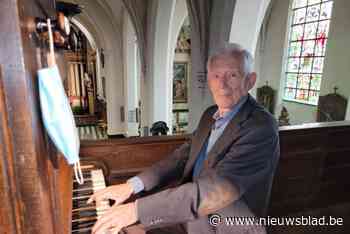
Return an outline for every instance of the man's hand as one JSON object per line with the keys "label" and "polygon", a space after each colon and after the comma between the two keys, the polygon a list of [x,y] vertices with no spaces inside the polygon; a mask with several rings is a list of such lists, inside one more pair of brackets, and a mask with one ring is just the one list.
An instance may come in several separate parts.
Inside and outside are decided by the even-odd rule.
{"label": "man's hand", "polygon": [[95,193],[91,196],[87,202],[88,204],[94,201],[98,202],[110,199],[115,201],[115,206],[120,204],[122,203],[130,197],[133,193],[133,187],[128,183],[118,185],[110,186]]}
{"label": "man's hand", "polygon": [[111,208],[102,216],[98,220],[95,224],[92,230],[92,234],[103,234],[107,233],[112,234],[118,234],[121,229],[137,222],[136,205],[134,201],[133,203],[129,203],[122,205],[115,205]]}

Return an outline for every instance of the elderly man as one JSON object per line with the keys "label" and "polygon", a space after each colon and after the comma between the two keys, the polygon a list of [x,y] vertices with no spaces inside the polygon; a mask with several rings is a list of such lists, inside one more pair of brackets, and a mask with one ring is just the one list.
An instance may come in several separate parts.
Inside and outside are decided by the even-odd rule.
{"label": "elderly man", "polygon": [[[279,146],[278,129],[275,119],[256,102],[248,93],[256,81],[256,73],[252,72],[252,57],[249,52],[243,49],[238,44],[230,44],[214,53],[209,59],[207,64],[208,74],[208,84],[216,105],[208,108],[203,114],[196,130],[193,134],[189,143],[185,143],[165,159],[157,163],[137,176],[130,179],[124,184],[112,186],[95,194],[90,198],[89,202],[94,200],[113,199],[117,203],[94,226],[93,233],[103,233],[107,230],[117,233],[123,227],[139,222],[146,228],[150,228],[185,223],[187,233],[195,234],[214,233],[265,233],[265,228],[257,223],[253,219],[240,221],[233,220],[233,226],[227,219],[239,217],[260,217],[265,216],[274,172],[279,156]],[[174,188],[165,190],[140,199],[133,203],[121,204],[130,196],[143,190],[149,191],[158,186],[166,184],[176,178],[181,182]]]}

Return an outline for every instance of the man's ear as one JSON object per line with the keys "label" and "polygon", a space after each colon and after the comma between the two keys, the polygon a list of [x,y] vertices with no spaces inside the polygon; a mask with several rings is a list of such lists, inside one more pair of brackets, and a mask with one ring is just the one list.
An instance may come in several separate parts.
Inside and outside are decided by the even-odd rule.
{"label": "man's ear", "polygon": [[257,76],[258,75],[254,72],[253,72],[249,74],[246,80],[246,85],[247,91],[251,90],[254,86],[256,82]]}

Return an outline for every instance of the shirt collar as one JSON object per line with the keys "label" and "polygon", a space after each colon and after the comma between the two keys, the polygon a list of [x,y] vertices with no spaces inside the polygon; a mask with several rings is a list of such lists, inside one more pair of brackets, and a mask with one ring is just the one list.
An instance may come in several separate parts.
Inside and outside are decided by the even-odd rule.
{"label": "shirt collar", "polygon": [[219,115],[219,110],[218,110],[214,113],[213,118],[215,121],[214,128],[219,128],[224,124],[230,121],[238,112],[242,106],[248,98],[248,96],[246,95],[241,98],[237,104],[232,107],[230,111],[226,112],[221,118]]}

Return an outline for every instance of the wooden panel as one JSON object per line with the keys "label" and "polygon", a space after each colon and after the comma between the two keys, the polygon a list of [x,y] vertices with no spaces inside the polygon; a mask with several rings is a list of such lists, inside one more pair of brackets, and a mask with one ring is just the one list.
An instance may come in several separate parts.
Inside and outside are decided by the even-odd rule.
{"label": "wooden panel", "polygon": [[331,181],[337,181],[337,183],[342,183],[340,184],[346,183],[349,181],[349,177],[347,177],[349,174],[350,169],[350,165],[346,166],[342,166],[336,167],[326,168],[322,171],[321,180],[330,182]]}
{"label": "wooden panel", "polygon": [[334,217],[343,217],[346,225],[339,227],[317,229],[313,228],[285,226],[278,226],[270,227],[270,233],[335,233],[349,233],[350,229],[350,224],[346,220],[350,218],[350,212],[344,211],[344,207],[349,207],[350,203],[350,183],[348,179],[350,176],[350,147],[348,140],[350,133],[349,121],[341,123],[317,124],[312,124],[307,127],[302,128],[299,126],[286,128],[284,127],[280,129],[281,149],[281,159],[275,175],[272,191],[269,213],[270,216],[303,216],[331,215]]}
{"label": "wooden panel", "polygon": [[320,135],[315,132],[301,131],[289,131],[287,132],[280,132],[280,140],[281,152],[285,154],[284,157],[285,157],[289,156],[285,153],[291,154],[302,151],[302,152],[313,151],[319,151],[320,147],[319,143],[322,142],[326,142],[326,140],[324,136]]}
{"label": "wooden panel", "polygon": [[71,228],[72,206],[72,192],[73,184],[72,175],[73,177],[72,169],[61,155],[58,162],[58,168],[52,170],[54,173],[54,179],[53,190],[55,193],[54,201],[56,209],[55,210],[55,215],[57,218],[55,223],[58,228],[55,232],[63,234],[71,233]]}
{"label": "wooden panel", "polygon": [[302,153],[296,153],[282,152],[282,156],[281,156],[279,165],[276,172],[280,177],[284,178],[305,177],[315,176],[315,175],[319,174],[319,169],[323,162],[323,158],[319,156],[324,153],[320,150],[314,151],[309,151]]}
{"label": "wooden panel", "polygon": [[145,168],[160,160],[173,151],[177,147],[189,139],[187,136],[165,136],[161,137],[155,136],[150,137],[137,138],[123,139],[115,139],[96,141],[82,141],[80,153],[81,158],[89,158],[102,161],[106,164],[110,171],[110,175],[107,176],[107,183],[112,184],[118,183],[136,174]]}
{"label": "wooden panel", "polygon": [[16,218],[20,217],[18,199],[16,199],[16,190],[14,178],[13,157],[14,157],[12,149],[10,128],[8,126],[7,111],[2,76],[2,71],[0,65],[0,199],[2,203],[0,207],[0,233],[20,233],[20,224]]}
{"label": "wooden panel", "polygon": [[307,210],[307,204],[311,202],[312,196],[308,195],[310,196],[306,196],[288,199],[282,200],[284,201],[271,200],[271,202],[269,210],[268,215],[275,217],[285,216],[288,215]]}
{"label": "wooden panel", "polygon": [[336,150],[340,148],[350,148],[349,142],[348,137],[349,139],[349,133],[347,129],[343,129],[342,128],[338,129],[334,129],[334,130],[329,132],[328,134],[327,141],[326,143],[330,151],[331,150]]}
{"label": "wooden panel", "polygon": [[350,181],[348,181],[349,175],[347,178],[340,181],[322,182],[319,187],[320,187],[318,193],[314,195],[313,199],[310,203],[310,208],[322,208],[338,204],[346,203],[350,202]]}
{"label": "wooden panel", "polygon": [[328,167],[336,167],[341,166],[350,165],[350,156],[349,158],[350,152],[350,147],[349,149],[345,148],[340,148],[339,150],[335,150],[331,149],[327,152],[325,159],[325,165]]}
{"label": "wooden panel", "polygon": [[350,233],[350,215],[349,211],[350,207],[350,184],[347,179],[350,178],[350,147],[348,140],[350,133],[350,122],[342,122],[315,124],[310,124],[303,126],[284,127],[280,129],[281,147],[281,159],[275,177],[272,190],[269,213],[270,216],[284,216],[305,217],[309,216],[316,217],[323,216],[342,217],[344,221],[344,226],[322,226],[318,227],[312,226],[271,226],[268,232],[272,234],[291,233],[318,233],[322,234],[331,233],[340,233],[345,234]]}
{"label": "wooden panel", "polygon": [[290,179],[286,179],[282,177],[276,177],[274,182],[274,186],[272,190],[271,199],[274,203],[300,197],[301,198],[305,196],[308,196],[316,190],[317,188],[315,184],[315,179],[313,178],[304,178]]}

